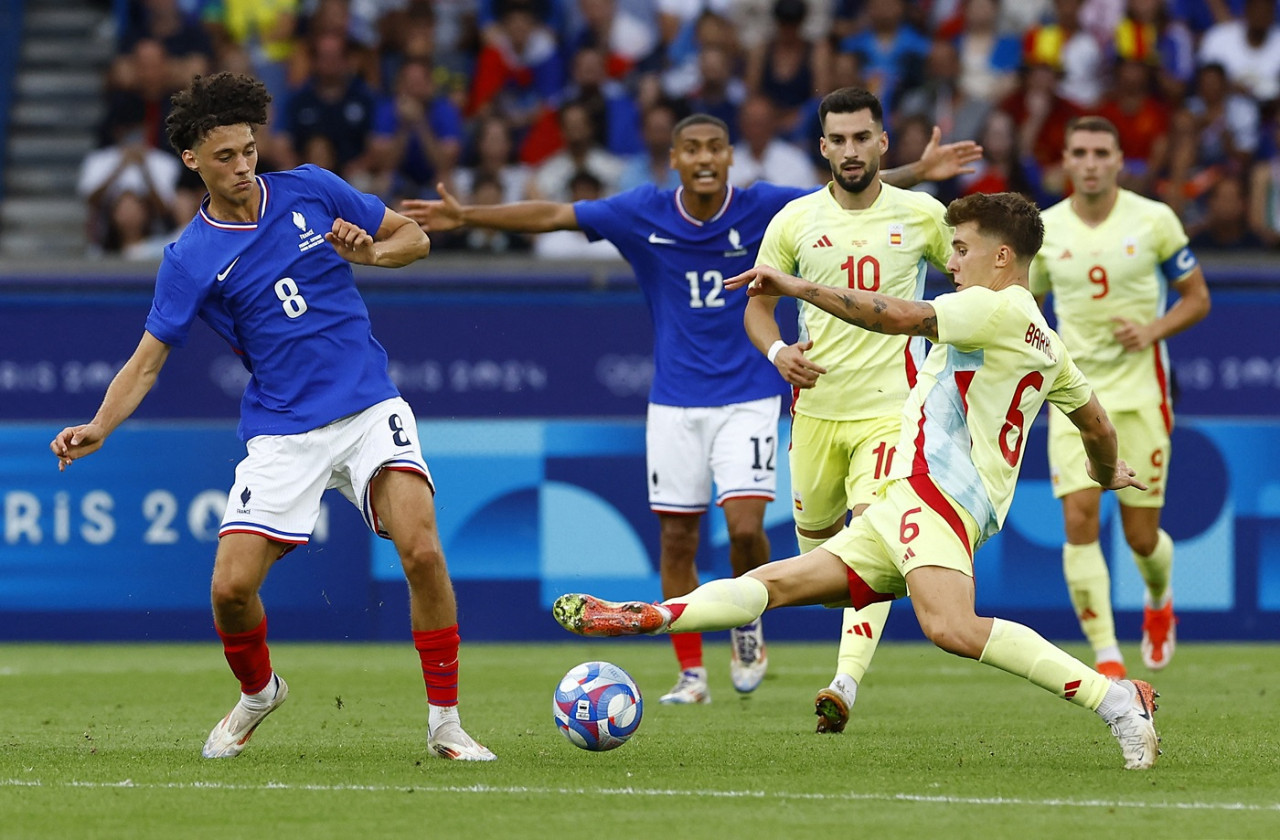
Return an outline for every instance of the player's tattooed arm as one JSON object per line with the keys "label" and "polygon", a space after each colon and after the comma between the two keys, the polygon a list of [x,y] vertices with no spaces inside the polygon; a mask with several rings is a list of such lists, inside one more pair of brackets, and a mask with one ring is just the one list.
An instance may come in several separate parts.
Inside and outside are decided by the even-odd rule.
{"label": "player's tattooed arm", "polygon": [[911,301],[863,291],[835,289],[811,284],[811,288],[805,290],[804,299],[845,321],[866,330],[888,334],[902,334],[937,339],[937,318],[933,306],[927,302]]}
{"label": "player's tattooed arm", "polygon": [[726,280],[724,284],[727,289],[745,288],[749,296],[766,295],[794,297],[805,301],[849,323],[866,330],[889,334],[920,336],[937,340],[937,317],[933,306],[928,302],[906,300],[872,292],[823,286],[779,271],[769,266],[761,265]]}

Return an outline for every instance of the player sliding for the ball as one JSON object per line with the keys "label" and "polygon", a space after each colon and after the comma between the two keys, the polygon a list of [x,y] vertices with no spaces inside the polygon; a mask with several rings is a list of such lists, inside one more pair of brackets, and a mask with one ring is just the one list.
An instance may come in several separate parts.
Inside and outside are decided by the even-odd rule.
{"label": "player sliding for the ball", "polygon": [[607,602],[582,594],[563,595],[552,607],[556,620],[571,632],[594,636],[712,631],[740,625],[773,608],[816,604],[860,607],[909,595],[923,633],[941,649],[1011,672],[1077,705],[1096,711],[1120,742],[1127,769],[1149,769],[1159,755],[1153,686],[1139,680],[1112,682],[1020,623],[976,615],[972,552],[999,530],[1010,506],[1023,454],[1026,431],[1046,399],[1063,411],[1081,432],[1089,475],[1103,488],[1144,487],[1119,457],[1114,427],[1060,339],[1047,325],[1028,288],[1028,269],[1043,240],[1043,225],[1036,206],[1017,194],[972,195],[950,203],[946,222],[954,227],[953,254],[947,265],[957,291],[927,302],[902,300],[870,292],[821,286],[762,265],[725,281],[726,289],[746,288],[748,294],[796,297],[865,330],[927,337],[934,345],[903,408],[902,432],[888,483],[878,501],[841,533],[806,554],[762,566],[739,578],[714,580],[686,595],[656,604]]}

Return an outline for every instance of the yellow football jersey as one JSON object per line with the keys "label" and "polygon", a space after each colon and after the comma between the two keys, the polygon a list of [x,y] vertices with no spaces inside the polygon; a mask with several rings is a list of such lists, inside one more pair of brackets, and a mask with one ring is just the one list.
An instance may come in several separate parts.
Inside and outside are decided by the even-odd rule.
{"label": "yellow football jersey", "polygon": [[[835,200],[830,186],[790,202],[769,222],[756,261],[822,285],[876,291],[899,298],[921,299],[928,261],[942,269],[950,257],[952,230],[944,221],[945,207],[931,196],[882,184],[880,194],[870,208],[846,211]],[[807,303],[799,301],[800,338],[815,342],[807,357],[827,370],[813,388],[799,391],[794,409],[799,414],[826,420],[859,420],[894,415],[899,411],[924,357],[924,339],[879,334],[857,328]]]}
{"label": "yellow football jersey", "polygon": [[1031,291],[1038,296],[1051,291],[1059,334],[1109,410],[1134,410],[1158,404],[1167,406],[1169,363],[1164,341],[1138,353],[1127,353],[1114,336],[1116,316],[1144,325],[1158,319],[1166,309],[1168,284],[1186,276],[1197,265],[1181,223],[1169,206],[1122,189],[1109,216],[1095,228],[1087,225],[1074,213],[1068,198],[1042,212],[1046,237],[1031,269]]}
{"label": "yellow football jersey", "polygon": [[1049,328],[1031,293],[1020,285],[998,291],[976,286],[931,300],[937,317],[938,343],[930,350],[917,382],[904,406],[901,432],[889,478],[928,475],[979,523],[982,542],[1000,529],[1009,509],[1025,449],[1026,433],[1046,399],[1068,414],[1087,404],[1093,391],[1059,336]]}

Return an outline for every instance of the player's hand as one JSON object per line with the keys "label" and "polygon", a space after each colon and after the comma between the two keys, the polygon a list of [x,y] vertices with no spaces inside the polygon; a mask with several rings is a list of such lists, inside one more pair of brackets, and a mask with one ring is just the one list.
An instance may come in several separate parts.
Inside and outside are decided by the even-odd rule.
{"label": "player's hand", "polygon": [[815,386],[820,375],[827,373],[825,368],[811,361],[804,353],[813,347],[813,342],[809,340],[782,348],[775,357],[774,364],[787,382],[793,386],[802,389],[808,389]]}
{"label": "player's hand", "polygon": [[106,437],[101,426],[91,423],[63,429],[50,443],[50,449],[58,459],[60,472],[64,470],[75,460],[90,454],[101,448]]}
{"label": "player's hand", "polygon": [[799,278],[782,272],[768,265],[758,265],[724,281],[724,288],[734,290],[745,287],[747,295],[752,297],[760,295],[777,296],[796,296],[808,284]]}
{"label": "player's hand", "polygon": [[401,202],[400,212],[415,222],[427,232],[443,232],[455,229],[464,225],[463,208],[459,201],[441,183],[436,186],[442,199],[436,200],[408,199]]}
{"label": "player's hand", "polygon": [[1112,334],[1127,352],[1137,352],[1148,349],[1155,341],[1147,325],[1141,325],[1122,317],[1116,316],[1111,319],[1116,326]]}
{"label": "player's hand", "polygon": [[363,228],[337,217],[334,221],[330,232],[326,233],[324,237],[339,255],[350,262],[376,266],[375,239]]}
{"label": "player's hand", "polygon": [[1102,485],[1104,489],[1115,490],[1131,487],[1144,491],[1148,489],[1148,485],[1137,479],[1135,470],[1127,465],[1123,459],[1118,459],[1112,477],[1112,481],[1108,484],[1101,483],[1096,474],[1092,461],[1086,460],[1086,472],[1092,480]]}
{"label": "player's hand", "polygon": [[945,144],[941,144],[942,134],[940,126],[934,126],[930,138],[916,167],[916,174],[921,181],[939,181],[946,180],[961,174],[970,174],[976,170],[970,165],[981,158],[983,151],[982,147],[973,141],[961,141]]}

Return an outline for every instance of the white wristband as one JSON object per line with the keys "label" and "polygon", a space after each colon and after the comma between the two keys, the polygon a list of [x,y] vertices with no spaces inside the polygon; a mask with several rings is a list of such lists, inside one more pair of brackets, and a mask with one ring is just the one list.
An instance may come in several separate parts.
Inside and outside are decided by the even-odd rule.
{"label": "white wristband", "polygon": [[775,363],[776,357],[781,350],[788,346],[786,342],[781,340],[776,340],[769,348],[766,354],[767,358],[770,363]]}

